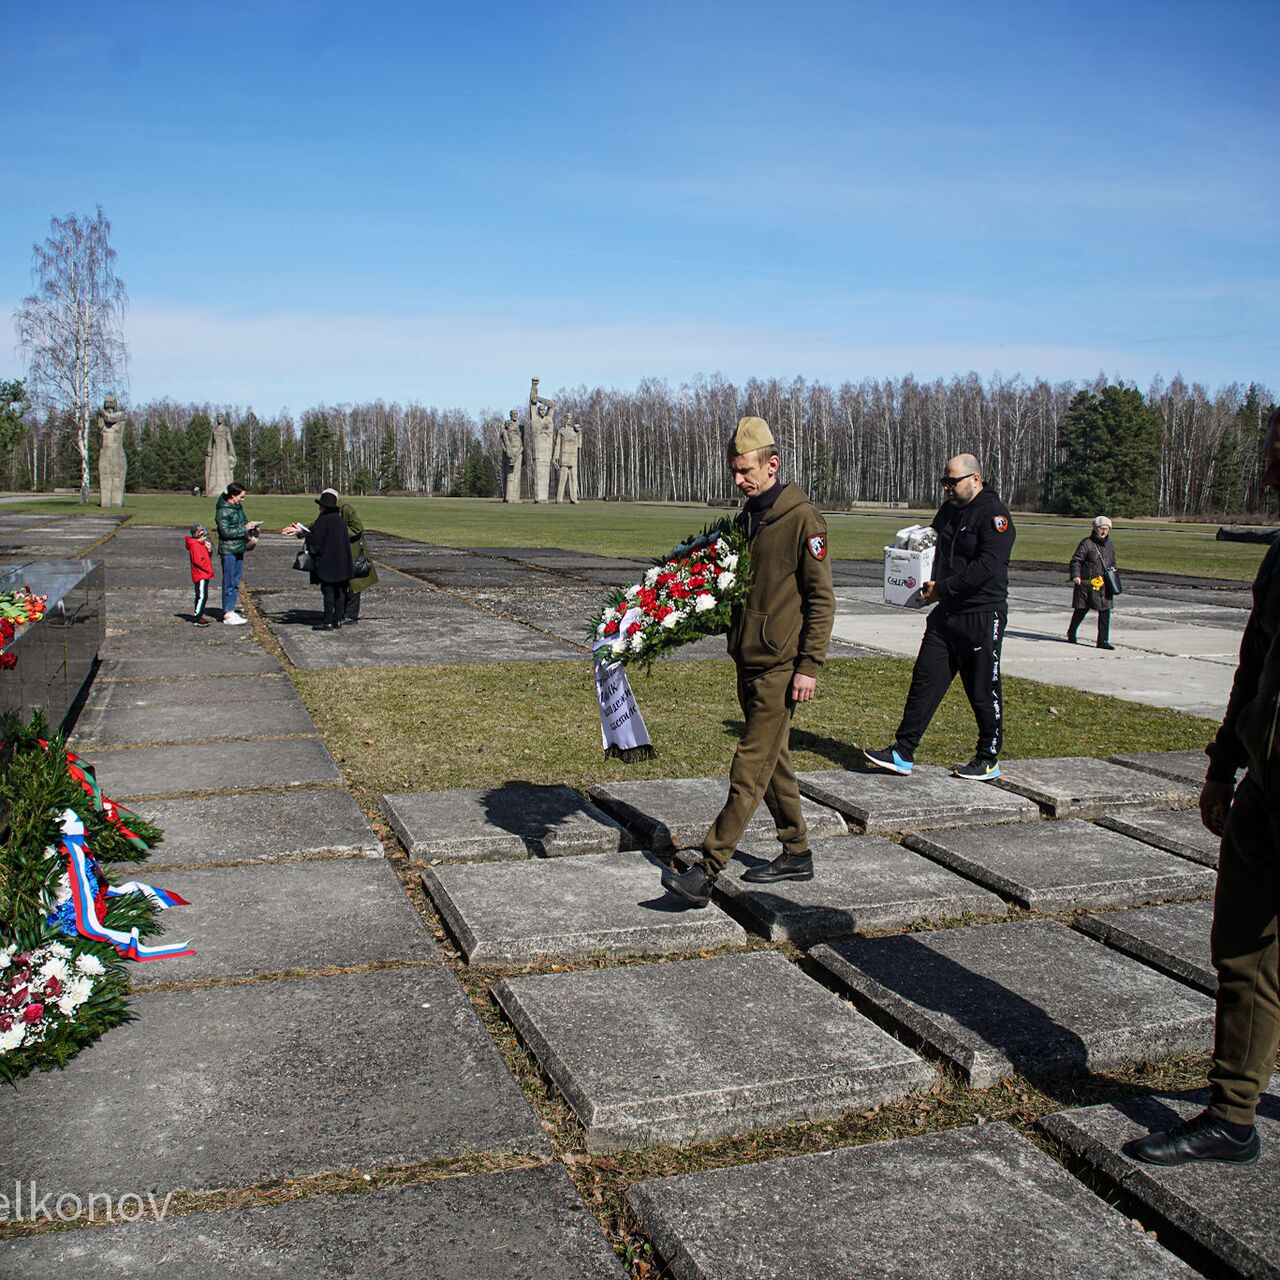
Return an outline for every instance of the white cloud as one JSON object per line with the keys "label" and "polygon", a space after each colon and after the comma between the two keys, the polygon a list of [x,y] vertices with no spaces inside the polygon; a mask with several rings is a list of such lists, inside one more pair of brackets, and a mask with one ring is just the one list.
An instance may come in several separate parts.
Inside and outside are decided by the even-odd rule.
{"label": "white cloud", "polygon": [[[909,374],[924,379],[976,372],[1056,379],[1086,379],[1105,369],[1143,384],[1156,372],[1184,366],[1203,381],[1231,380],[1216,370],[1201,371],[1180,344],[1141,347],[1137,336],[1113,345],[970,339],[911,341],[893,333],[910,327],[899,318],[877,334],[877,311],[869,308],[862,332],[802,331],[772,320],[767,310],[732,323],[575,320],[534,315],[524,320],[509,310],[458,315],[310,312],[240,314],[224,309],[143,304],[130,307],[125,326],[131,354],[129,400],[161,398],[251,406],[265,416],[287,406],[296,412],[313,404],[388,399],[478,410],[523,404],[531,375],[540,375],[545,389],[582,384],[630,387],[649,376],[677,383],[699,374],[723,373],[729,379],[799,375],[832,382]],[[21,375],[17,360],[8,374],[0,363],[0,377]]]}

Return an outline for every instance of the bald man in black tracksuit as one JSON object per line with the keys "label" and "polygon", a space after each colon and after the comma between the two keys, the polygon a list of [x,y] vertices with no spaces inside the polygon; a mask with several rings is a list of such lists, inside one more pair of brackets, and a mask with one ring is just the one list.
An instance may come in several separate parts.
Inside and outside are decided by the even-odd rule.
{"label": "bald man in black tracksuit", "polygon": [[985,782],[1000,777],[999,756],[1002,743],[1003,713],[1000,672],[1001,646],[1007,618],[1008,564],[1016,534],[1009,509],[994,490],[985,487],[977,459],[969,453],[950,458],[942,480],[946,499],[931,524],[938,534],[933,580],[925,582],[920,600],[936,604],[927,621],[904,710],[893,746],[882,751],[863,751],[868,763],[896,774],[911,774],[915,750],[954,677],[959,673],[977,721],[978,737],[974,759],[951,770],[954,777]]}

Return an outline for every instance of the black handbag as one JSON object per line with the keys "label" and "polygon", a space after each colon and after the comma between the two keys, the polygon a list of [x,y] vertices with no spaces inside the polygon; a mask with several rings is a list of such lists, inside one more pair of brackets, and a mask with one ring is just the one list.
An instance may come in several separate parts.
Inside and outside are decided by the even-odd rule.
{"label": "black handbag", "polygon": [[304,547],[296,555],[292,568],[299,571],[306,572],[312,571],[313,567],[313,560],[310,552]]}
{"label": "black handbag", "polygon": [[1103,573],[1106,594],[1110,596],[1117,596],[1123,592],[1123,586],[1118,569],[1104,564]]}
{"label": "black handbag", "polygon": [[365,555],[360,555],[353,560],[353,578],[362,578],[368,576],[372,571],[372,565]]}

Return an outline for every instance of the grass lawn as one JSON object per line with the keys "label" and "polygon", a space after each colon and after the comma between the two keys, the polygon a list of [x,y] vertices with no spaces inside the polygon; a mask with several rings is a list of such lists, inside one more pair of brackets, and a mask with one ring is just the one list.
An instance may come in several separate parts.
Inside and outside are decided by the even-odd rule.
{"label": "grass lawn", "polygon": [[[462,666],[293,671],[291,675],[359,801],[370,807],[387,791],[488,788],[513,780],[584,787],[603,781],[725,774],[742,724],[728,661],[671,661],[632,681],[659,758],[632,765],[602,758],[598,713],[589,661],[581,662],[478,664]],[[1208,742],[1218,726],[1210,720],[1015,678],[1006,678],[1006,758],[1195,749]],[[908,659],[866,658],[829,660],[820,678],[818,698],[798,711],[791,737],[796,768],[815,770],[856,765],[862,746],[882,746],[892,740],[909,684],[911,663]],[[949,765],[972,756],[975,734],[973,716],[957,680],[932,724],[918,757],[923,762]]]}
{"label": "grass lawn", "polygon": [[[462,547],[560,547],[598,554],[652,558],[662,555],[684,536],[729,513],[727,509],[691,504],[585,502],[575,507],[525,503],[513,507],[489,499],[361,497],[354,502],[369,529],[442,545]],[[1176,524],[1151,520],[1117,521],[1113,533],[1120,567],[1239,581],[1251,580],[1266,548],[1260,545],[1216,542],[1216,525]],[[831,554],[836,558],[878,561],[896,529],[912,523],[928,523],[932,510],[829,514]],[[1089,532],[1089,521],[1030,513],[1014,513],[1018,531],[1013,560],[1061,564],[1064,572],[1078,541]],[[128,495],[123,510],[136,523],[178,526],[213,522],[213,503],[207,499],[175,495]],[[245,504],[250,516],[275,529],[315,513],[313,495],[249,495]],[[74,496],[0,506],[0,511],[100,515],[98,506],[82,507]]]}

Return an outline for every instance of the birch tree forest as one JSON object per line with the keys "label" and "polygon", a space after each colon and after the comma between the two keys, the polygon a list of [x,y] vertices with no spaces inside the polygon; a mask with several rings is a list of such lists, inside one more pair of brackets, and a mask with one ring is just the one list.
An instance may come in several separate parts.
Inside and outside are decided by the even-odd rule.
{"label": "birch tree forest", "polygon": [[[947,457],[964,450],[978,454],[989,482],[1017,509],[1052,509],[1051,477],[1059,452],[1059,427],[1076,392],[1102,389],[1107,381],[1054,383],[972,374],[927,383],[909,376],[842,383],[750,379],[738,386],[716,375],[676,386],[651,378],[630,391],[583,386],[555,391],[558,424],[569,414],[584,428],[578,484],[584,498],[693,501],[733,498],[722,448],[739,416],[756,413],[771,424],[783,455],[783,472],[829,509],[861,503],[901,503],[929,507],[938,501],[937,478]],[[160,401],[130,407],[126,433],[130,490],[189,489],[200,482],[212,415],[225,410],[234,424],[238,479],[253,492],[313,492],[330,484],[343,492],[490,496],[501,472],[498,433],[506,408],[480,414],[411,404],[325,405],[264,419],[238,406]],[[1213,391],[1179,378],[1154,383],[1144,394],[1159,415],[1162,428],[1153,515],[1215,517],[1263,510],[1265,495],[1258,485],[1260,447],[1273,397],[1260,386],[1232,385]],[[51,489],[80,482],[73,423],[52,409],[31,419],[25,438],[0,459],[0,482],[11,488]],[[525,415],[525,394],[513,388],[513,400]]]}

